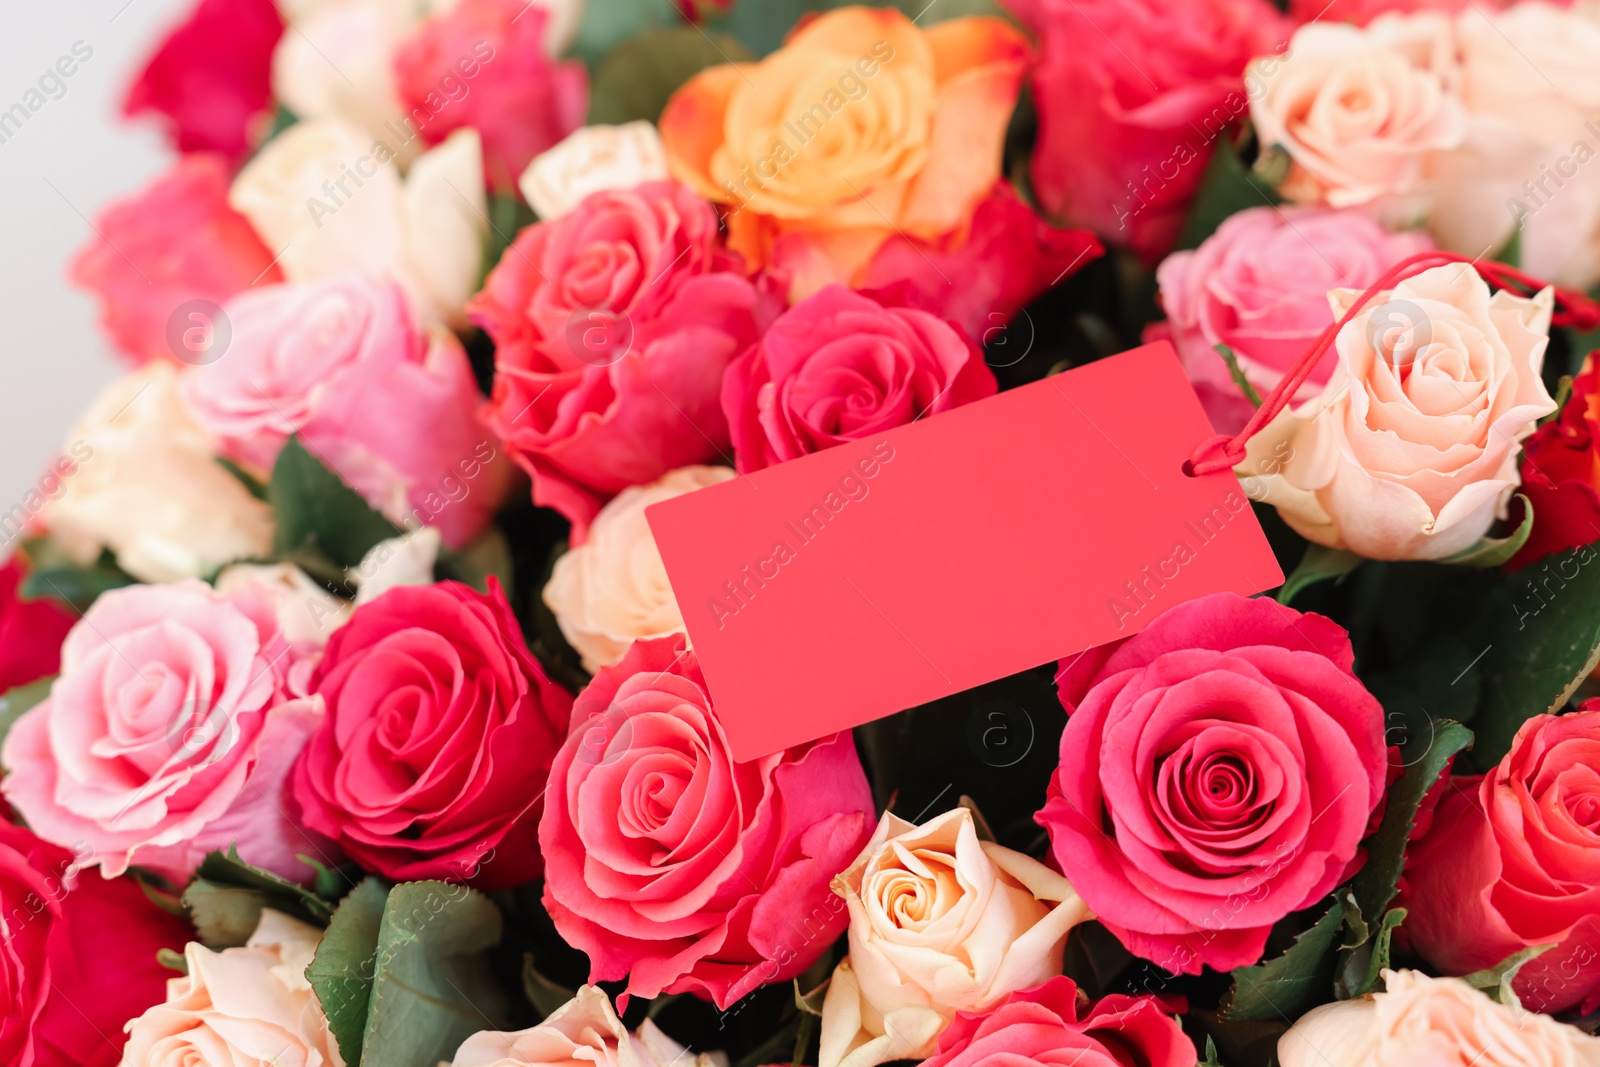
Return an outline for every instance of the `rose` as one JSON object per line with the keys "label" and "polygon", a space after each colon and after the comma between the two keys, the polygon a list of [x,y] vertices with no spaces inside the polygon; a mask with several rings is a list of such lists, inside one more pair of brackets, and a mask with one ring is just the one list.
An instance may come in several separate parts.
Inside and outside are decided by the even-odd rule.
{"label": "rose", "polygon": [[1056,976],[1035,988],[1014,993],[987,1015],[960,1013],[939,1037],[937,1053],[924,1061],[926,1067],[970,1067],[1000,1059],[1020,1067],[1083,1063],[1083,1067],[1193,1067],[1197,1059],[1194,1046],[1174,1019],[1164,1013],[1161,1002],[1150,996],[1110,995],[1086,1009],[1079,1019],[1078,989],[1069,977]]}
{"label": "rose", "polygon": [[1214,142],[1241,119],[1248,108],[1244,70],[1251,57],[1272,54],[1289,34],[1287,23],[1266,0],[1216,0],[1173,6],[1154,0],[1007,0],[1040,41],[1040,56],[1031,78],[1040,127],[1031,169],[1032,185],[1049,215],[1085,225],[1107,240],[1129,247],[1152,264],[1173,245],[1205,171]]}
{"label": "rose", "polygon": [[729,217],[730,245],[755,266],[775,266],[792,274],[790,299],[799,299],[830,283],[855,284],[879,247],[897,232],[927,241],[964,229],[999,177],[1006,120],[1013,108],[1030,49],[1020,33],[998,17],[953,18],[924,30],[896,10],[852,7],[826,12],[795,30],[780,49],[758,63],[718,65],[695,75],[672,96],[659,125],[671,173],[714,201],[738,207]]}
{"label": "rose", "polygon": [[1289,14],[1298,22],[1323,21],[1331,23],[1352,23],[1363,26],[1385,12],[1437,11],[1456,12],[1468,10],[1475,6],[1488,12],[1503,8],[1519,0],[1331,0],[1289,0]]}
{"label": "rose", "polygon": [[431,584],[442,541],[439,531],[432,527],[423,527],[395,538],[388,539],[373,546],[346,578],[357,587],[355,602],[362,605],[398,586],[419,586]]}
{"label": "rose", "polygon": [[129,1023],[122,1067],[288,1067],[345,1067],[322,1009],[305,974],[321,936],[320,930],[268,908],[245,946],[213,951],[194,941],[185,948],[186,975],[169,979],[167,1001],[152,1007]]}
{"label": "rose", "polygon": [[[1308,540],[1375,559],[1440,559],[1469,548],[1487,532],[1518,483],[1517,445],[1554,406],[1540,378],[1552,312],[1550,289],[1529,300],[1503,291],[1495,294],[1468,264],[1428,269],[1375,296],[1336,336],[1338,366],[1320,395],[1297,410],[1284,412],[1251,440],[1247,457],[1239,469],[1253,498],[1274,504],[1287,523]],[[1355,304],[1361,292],[1342,288],[1329,293],[1336,320]]]}
{"label": "rose", "polygon": [[953,326],[924,311],[887,307],[835,284],[803,300],[779,317],[760,341],[731,363],[722,384],[722,407],[730,426],[738,469],[747,472],[872,435],[996,393],[997,385],[978,348]]}
{"label": "rose", "polygon": [[356,608],[348,622],[331,636],[311,687],[327,706],[327,718],[296,766],[293,786],[308,826],[338,841],[361,866],[394,881],[444,879],[496,890],[538,878],[543,864],[534,843],[548,769],[571,704],[571,696],[548,679],[530,652],[498,582],[491,580],[487,595],[457,582],[398,587]]}
{"label": "rose", "polygon": [[[233,338],[225,359],[193,369],[184,379],[184,393],[197,419],[215,437],[222,453],[265,478],[288,435],[295,434],[398,526],[416,512],[438,527],[451,547],[459,548],[471,541],[495,513],[505,493],[511,469],[498,455],[476,413],[481,400],[467,357],[454,335],[442,327],[421,329],[404,292],[396,283],[362,275],[343,275],[315,282],[254,288],[226,305]],[[466,483],[464,496],[434,514],[426,499],[458,481]]]}
{"label": "rose", "polygon": [[1369,817],[1383,798],[1386,759],[1382,708],[1356,677],[1347,633],[1327,618],[1222,592],[1170,608],[1134,637],[1064,660],[1056,683],[1069,719],[1060,744],[1061,762],[1038,820],[1048,831],[1056,860],[1103,924],[1133,952],[1173,972],[1198,973],[1203,964],[1223,971],[1258,961],[1274,922],[1319,900],[1358,866]]}
{"label": "rose", "polygon": [[1414,214],[1424,196],[1426,169],[1436,153],[1459,146],[1466,130],[1465,112],[1454,90],[1457,78],[1455,44],[1449,17],[1436,12],[1382,15],[1364,29],[1318,21],[1300,27],[1292,37],[1288,57],[1255,60],[1246,75],[1262,87],[1251,99],[1250,114],[1262,146],[1287,152],[1291,166],[1278,191],[1293,201],[1341,207],[1367,205],[1389,217],[1402,218]]}
{"label": "rose", "polygon": [[539,1025],[514,1033],[484,1031],[469,1037],[457,1051],[449,1067],[566,1067],[578,1063],[589,1063],[597,1067],[670,1067],[684,1061],[688,1067],[714,1067],[717,1058],[703,1053],[688,1057],[688,1050],[665,1035],[649,1018],[643,1020],[636,1035],[627,1031],[603,990],[588,984],[579,989],[574,999],[556,1009]]}
{"label": "rose", "polygon": [[75,461],[69,489],[43,506],[38,517],[57,543],[77,562],[88,566],[108,547],[123,570],[144,581],[171,581],[210,573],[229,560],[267,555],[273,544],[273,518],[270,506],[251,495],[242,482],[215,461],[209,438],[183,402],[173,365],[154,362],[114,382],[101,393],[72,430],[64,454]]}
{"label": "rose", "polygon": [[769,284],[745,279],[742,261],[721,247],[715,210],[683,185],[666,182],[595,193],[569,214],[522,230],[468,310],[495,342],[496,375],[487,418],[516,461],[533,475],[534,502],[558,509],[574,523],[573,542],[579,544],[603,501],[630,485],[646,483],[677,467],[714,459],[728,447],[727,426],[717,402],[726,362],[756,339],[779,307]]}
{"label": "rose", "polygon": [[694,992],[725,1008],[758,987],[798,976],[831,946],[846,920],[828,891],[828,880],[853,857],[870,831],[871,794],[848,731],[743,763],[734,763],[693,653],[677,638],[636,642],[616,666],[601,668],[572,708],[572,728],[550,771],[550,800],[539,828],[539,843],[547,862],[544,902],[564,940],[590,955],[590,982],[627,979],[624,996],[654,997],[663,992]]}
{"label": "rose", "polygon": [[522,173],[517,187],[541,219],[549,220],[568,213],[592,193],[610,189],[627,189],[644,183],[668,180],[663,147],[655,126],[647,121],[634,121],[619,125],[596,125],[581,127],[535,157]]}
{"label": "rose", "polygon": [[1507,756],[1486,776],[1452,779],[1427,835],[1409,849],[1404,874],[1405,894],[1415,900],[1406,927],[1417,952],[1447,974],[1464,974],[1491,966],[1536,944],[1554,946],[1519,969],[1513,987],[1525,1008],[1553,1013],[1581,1004],[1585,1014],[1600,1005],[1600,843],[1596,839],[1595,814],[1600,797],[1600,703],[1590,701],[1572,715],[1531,717],[1518,731]]}
{"label": "rose", "polygon": [[493,187],[508,193],[533,158],[582,125],[589,104],[587,69],[580,60],[552,61],[544,44],[553,18],[550,10],[518,0],[461,0],[417,27],[393,57],[403,106],[414,116],[432,115],[420,128],[428,143],[437,143],[451,131],[465,127],[476,128],[482,139],[485,173]]}
{"label": "rose", "polygon": [[371,139],[356,128],[334,119],[300,121],[272,140],[236,177],[229,195],[232,205],[246,216],[278,254],[284,276],[290,281],[309,281],[355,271],[398,280],[425,314],[455,323],[479,276],[487,227],[480,150],[476,133],[461,130],[415,160],[402,181],[396,162],[401,146]]}
{"label": "rose", "polygon": [[1069,929],[1093,917],[1068,880],[1029,857],[978,838],[971,811],[960,806],[917,826],[886,812],[860,856],[833,881],[834,892],[844,899],[849,912],[848,957],[837,966],[823,1004],[819,1058],[820,1067],[867,1067],[894,1059],[921,1059],[935,1053],[935,1039],[959,1012],[982,1013],[999,1007],[1013,992],[1035,986],[1060,973]]}
{"label": "rose", "polygon": [[670,472],[648,485],[628,488],[600,509],[584,542],[558,558],[542,595],[568,642],[580,653],[589,672],[619,662],[634,640],[662,638],[684,631],[684,622],[644,512],[649,505],[736,477],[733,470],[723,467],[688,466]]}
{"label": "rose", "polygon": [[[137,194],[112,203],[96,217],[96,236],[77,253],[67,271],[73,283],[94,293],[100,302],[101,324],[118,348],[134,365],[153,359],[199,359],[207,355],[182,346],[183,331],[195,326],[194,311],[206,319],[213,309],[194,302],[217,304],[257,282],[271,283],[282,278],[271,254],[248,220],[228,205],[229,169],[223,157],[207,154],[186,155]],[[179,349],[168,335],[176,319]]]}
{"label": "rose", "polygon": [[1278,1062],[1284,1067],[1406,1067],[1423,1059],[1432,1067],[1522,1067],[1529,1064],[1582,1064],[1600,1061],[1600,1039],[1543,1015],[1518,1010],[1494,1000],[1457,978],[1434,978],[1412,970],[1383,971],[1386,989],[1365,997],[1322,1005],[1301,1017],[1278,1041]]}
{"label": "rose", "polygon": [[59,649],[75,618],[54,601],[45,599],[23,599],[20,592],[26,573],[20,558],[15,556],[0,566],[0,696],[10,689],[56,673],[59,668]]}
{"label": "rose", "polygon": [[305,658],[316,652],[304,642],[290,642],[272,628],[274,613],[258,610],[259,600],[239,605],[200,582],[192,580],[166,586],[129,586],[103,593],[68,635],[61,651],[61,672],[46,699],[21,716],[5,739],[0,755],[8,773],[0,784],[6,798],[44,840],[88,851],[77,866],[97,865],[111,877],[138,863],[183,883],[208,851],[236,845],[243,860],[297,880],[312,874],[296,855],[324,856],[319,839],[301,830],[285,785],[290,766],[322,719],[321,707],[297,690]]}
{"label": "rose", "polygon": [[1600,540],[1600,464],[1597,460],[1597,443],[1600,439],[1600,376],[1592,357],[1587,358],[1573,383],[1571,395],[1558,419],[1547,421],[1528,438],[1522,465],[1522,491],[1528,498],[1537,518],[1527,540],[1510,563],[1517,569],[1551,554]]}
{"label": "rose", "polygon": [[297,692],[305,692],[316,657],[331,631],[347,620],[350,610],[348,602],[334,596],[295,565],[288,563],[272,564],[232,564],[219,574],[214,585],[217,592],[250,617],[266,632],[276,632],[298,652],[296,664],[297,675],[290,684]]}
{"label": "rose", "polygon": [[[1168,322],[1146,329],[1146,341],[1170,336],[1214,426],[1221,432],[1236,433],[1255,411],[1233,380],[1215,346],[1226,345],[1234,352],[1242,371],[1261,396],[1267,395],[1333,321],[1326,293],[1339,285],[1362,290],[1399,261],[1433,246],[1426,236],[1416,233],[1391,234],[1361,212],[1297,208],[1256,207],[1232,215],[1195,250],[1175,252],[1161,264],[1156,274]],[[1331,352],[1324,357],[1292,399],[1303,403],[1313,398],[1332,373],[1337,358]]]}

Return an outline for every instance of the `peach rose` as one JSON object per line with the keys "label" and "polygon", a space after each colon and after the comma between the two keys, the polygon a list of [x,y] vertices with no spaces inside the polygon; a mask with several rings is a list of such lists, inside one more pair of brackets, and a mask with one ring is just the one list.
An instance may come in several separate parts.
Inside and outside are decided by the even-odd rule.
{"label": "peach rose", "polygon": [[754,266],[779,265],[793,273],[791,299],[799,299],[829,283],[855,284],[881,245],[897,232],[928,240],[964,228],[999,178],[1004,134],[1031,50],[1020,32],[996,17],[957,17],[922,30],[895,9],[852,7],[830,11],[797,29],[783,47],[758,63],[721,65],[699,73],[674,94],[660,120],[669,171],[715,202],[737,207],[729,216],[730,244]]}
{"label": "peach rose", "polygon": [[849,956],[837,966],[824,1001],[819,1067],[869,1067],[893,1059],[922,1059],[935,1053],[937,1036],[958,1012],[979,1013],[991,1010],[1013,992],[1032,987],[1060,973],[1067,933],[1093,915],[1064,877],[1025,855],[979,839],[970,810],[958,807],[917,826],[886,812],[860,857],[833,881],[833,890],[845,899],[849,913]]}
{"label": "peach rose", "polygon": [[450,1067],[669,1067],[681,1063],[686,1067],[725,1067],[726,1058],[720,1054],[687,1056],[688,1050],[664,1034],[650,1019],[644,1020],[636,1034],[628,1033],[603,990],[589,984],[579,989],[576,996],[536,1026],[517,1032],[480,1032],[467,1039],[457,1051]]}
{"label": "peach rose", "polygon": [[589,528],[586,540],[557,559],[543,596],[568,642],[581,654],[585,668],[591,672],[619,661],[634,640],[665,637],[684,630],[684,623],[644,512],[649,505],[736,477],[733,470],[725,467],[687,466],[671,471],[648,485],[630,487],[603,506]]}
{"label": "peach rose", "polygon": [[[1517,459],[1520,443],[1555,406],[1540,378],[1551,321],[1554,294],[1548,288],[1529,300],[1503,291],[1494,294],[1469,264],[1454,264],[1426,270],[1373,298],[1336,336],[1338,366],[1320,396],[1296,410],[1283,412],[1250,441],[1246,459],[1239,469],[1253,498],[1274,504],[1290,526],[1312,542],[1383,560],[1440,559],[1471,547],[1500,515],[1519,480]],[[1342,317],[1361,295],[1343,288],[1329,293],[1336,319]]]}
{"label": "peach rose", "polygon": [[166,1003],[151,1008],[128,1024],[123,1067],[345,1067],[320,1006],[304,974],[313,957],[321,931],[273,910],[263,910],[258,926],[244,947],[212,951],[193,941],[186,946],[187,976],[170,978]]}
{"label": "peach rose", "polygon": [[1382,15],[1364,29],[1319,21],[1302,26],[1291,39],[1288,57],[1253,61],[1246,75],[1247,83],[1262,86],[1251,100],[1251,117],[1263,148],[1281,148],[1292,163],[1279,192],[1293,201],[1340,207],[1368,204],[1391,218],[1404,218],[1419,208],[1431,154],[1460,145],[1466,129],[1465,112],[1454,91],[1458,75],[1450,18],[1437,12]]}
{"label": "peach rose", "polygon": [[1305,1014],[1278,1041],[1278,1062],[1283,1067],[1454,1067],[1593,1067],[1600,1064],[1600,1039],[1540,1014],[1522,1011],[1498,1002],[1458,978],[1431,978],[1417,971],[1383,971],[1387,991],[1321,1006]]}

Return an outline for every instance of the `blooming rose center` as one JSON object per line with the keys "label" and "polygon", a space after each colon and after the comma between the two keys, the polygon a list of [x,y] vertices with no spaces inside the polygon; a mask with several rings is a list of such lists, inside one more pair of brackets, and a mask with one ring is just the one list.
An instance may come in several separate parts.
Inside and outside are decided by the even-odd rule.
{"label": "blooming rose center", "polygon": [[964,894],[953,865],[954,857],[937,852],[924,850],[908,851],[896,846],[894,857],[887,862],[894,863],[872,873],[863,894],[877,900],[881,914],[885,916],[899,929],[919,931],[948,914]]}

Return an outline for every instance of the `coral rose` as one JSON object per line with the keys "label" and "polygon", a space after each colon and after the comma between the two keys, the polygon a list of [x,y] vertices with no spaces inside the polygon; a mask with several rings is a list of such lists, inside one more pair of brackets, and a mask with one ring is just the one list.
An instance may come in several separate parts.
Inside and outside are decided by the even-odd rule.
{"label": "coral rose", "polygon": [[825,13],[795,30],[783,47],[758,63],[715,66],[691,78],[670,100],[659,122],[671,173],[717,203],[730,205],[730,245],[755,266],[771,265],[792,273],[791,299],[799,299],[830,283],[858,284],[861,273],[881,246],[897,232],[928,241],[965,228],[1000,176],[1004,134],[1030,52],[1025,39],[1001,18],[957,17],[922,30],[898,10],[850,7]]}
{"label": "coral rose", "polygon": [[956,328],[929,313],[905,308],[887,308],[842,286],[832,285],[803,300],[779,317],[760,341],[731,364],[722,383],[722,407],[730,426],[738,469],[749,472],[884,431],[996,393],[997,384],[979,349]]}
{"label": "coral rose", "polygon": [[308,826],[336,840],[362,867],[397,882],[437,878],[496,890],[538,878],[543,865],[534,840],[549,765],[571,706],[571,696],[548,679],[528,649],[500,585],[492,579],[487,595],[456,582],[397,587],[362,605],[330,639],[311,686],[327,708],[326,722],[305,750],[294,774],[294,789]]}
{"label": "coral rose", "polygon": [[496,372],[488,422],[533,479],[534,501],[560,511],[573,522],[576,544],[604,501],[630,485],[647,483],[675,468],[716,458],[728,447],[728,429],[717,400],[727,362],[757,339],[781,306],[774,295],[745,278],[743,261],[722,247],[715,210],[687,187],[673,181],[595,193],[566,216],[522,230],[468,310],[496,343]]}
{"label": "coral rose", "polygon": [[[1294,411],[1285,410],[1250,441],[1247,457],[1239,469],[1253,498],[1275,505],[1286,522],[1309,541],[1383,560],[1440,559],[1472,547],[1504,510],[1518,482],[1518,445],[1555,406],[1540,378],[1550,327],[1554,295],[1547,289],[1530,299],[1504,291],[1494,293],[1469,264],[1428,269],[1375,296],[1335,337],[1338,366],[1319,396]],[[1337,320],[1360,298],[1361,291],[1342,289],[1329,293]]]}
{"label": "coral rose", "polygon": [[1198,973],[1204,964],[1223,971],[1258,961],[1274,922],[1321,899],[1360,864],[1358,845],[1384,792],[1386,759],[1382,708],[1352,672],[1353,652],[1346,632],[1328,619],[1264,601],[1221,592],[1173,607],[1132,638],[1064,660],[1056,682],[1069,717],[1060,745],[1061,761],[1037,820],[1048,830],[1056,860],[1097,916],[1133,952],[1173,972]]}
{"label": "coral rose", "polygon": [[1571,394],[1558,419],[1545,422],[1528,440],[1522,464],[1522,490],[1532,505],[1536,519],[1528,538],[1511,562],[1514,567],[1524,566],[1545,556],[1600,540],[1600,399],[1600,373],[1591,354],[1574,381]]}
{"label": "coral rose", "polygon": [[678,638],[636,642],[617,665],[601,669],[573,706],[571,731],[550,772],[550,799],[538,832],[547,867],[543,900],[564,940],[590,955],[590,982],[628,979],[624,995],[652,998],[664,992],[694,992],[725,1008],[760,986],[796,977],[828,949],[845,925],[844,910],[828,890],[828,881],[854,857],[871,830],[872,797],[848,731],[745,763],[734,763],[692,651]]}
{"label": "coral rose", "polygon": [[[1227,218],[1196,250],[1174,252],[1157,269],[1161,302],[1169,320],[1146,330],[1146,341],[1170,338],[1216,430],[1235,434],[1254,412],[1214,346],[1227,344],[1259,396],[1268,394],[1333,321],[1326,291],[1342,286],[1361,290],[1406,257],[1433,247],[1425,234],[1389,232],[1359,211],[1264,207],[1249,208]],[[1338,357],[1328,352],[1291,400],[1304,403],[1316,396],[1332,373]]]}
{"label": "coral rose", "polygon": [[671,1067],[683,1061],[687,1067],[716,1067],[717,1058],[703,1053],[690,1056],[688,1050],[665,1035],[650,1018],[643,1020],[636,1035],[627,1031],[603,990],[589,984],[579,989],[574,999],[556,1009],[542,1023],[520,1032],[481,1032],[465,1040],[448,1067],[573,1067],[582,1063],[597,1067]]}
{"label": "coral rose", "polygon": [[1489,775],[1454,779],[1439,804],[1429,833],[1409,849],[1405,869],[1405,895],[1415,901],[1405,927],[1417,952],[1443,972],[1460,975],[1491,966],[1536,944],[1554,946],[1519,969],[1513,987],[1524,1007],[1549,1013],[1580,1005],[1585,1014],[1600,1005],[1600,765],[1600,703],[1590,701],[1580,711],[1563,716],[1535,715],[1520,728],[1509,752]]}
{"label": "coral rose", "polygon": [[52,599],[26,600],[19,594],[27,573],[19,557],[15,556],[0,566],[0,697],[8,690],[56,673],[59,668],[59,649],[76,618]]}
{"label": "coral rose", "polygon": [[541,219],[549,220],[568,213],[592,193],[610,189],[627,189],[648,182],[668,180],[664,151],[656,127],[645,120],[616,125],[584,126],[534,158],[520,176],[517,187]]}
{"label": "coral rose", "polygon": [[1059,975],[1069,929],[1093,917],[1066,878],[1021,853],[979,840],[971,811],[960,806],[917,826],[886,812],[862,853],[832,884],[849,909],[849,956],[837,966],[823,1003],[820,1067],[869,1067],[890,1060],[932,1056],[936,1038],[959,1012],[982,1013],[999,1007],[1010,995]]}

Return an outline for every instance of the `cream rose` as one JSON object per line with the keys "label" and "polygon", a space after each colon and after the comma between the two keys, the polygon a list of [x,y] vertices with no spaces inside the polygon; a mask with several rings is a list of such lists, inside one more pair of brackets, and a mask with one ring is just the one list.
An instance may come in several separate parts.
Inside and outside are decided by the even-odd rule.
{"label": "cream rose", "polygon": [[726,1058],[719,1054],[686,1056],[688,1050],[668,1037],[648,1018],[642,1023],[636,1035],[628,1033],[604,992],[595,986],[583,986],[576,995],[537,1026],[518,1032],[480,1032],[467,1039],[456,1053],[450,1067],[670,1067],[681,1062],[686,1067],[726,1067]]}
{"label": "cream rose", "polygon": [[665,181],[669,177],[660,136],[652,123],[640,120],[620,125],[595,125],[580,128],[533,160],[519,178],[519,189],[541,219],[548,220],[567,213],[590,194],[607,189],[628,189],[647,181]]}
{"label": "cream rose", "polygon": [[125,571],[144,582],[168,582],[212,573],[225,562],[270,553],[274,537],[271,508],[248,492],[243,484],[215,461],[209,435],[197,424],[181,396],[173,364],[155,361],[113,383],[101,393],[71,432],[67,454],[81,458],[63,493],[41,511],[40,520],[70,556],[86,566],[108,547]]}
{"label": "cream rose", "polygon": [[558,558],[542,598],[554,614],[564,636],[581,655],[589,672],[618,662],[634,640],[664,637],[684,630],[684,622],[644,512],[649,505],[736,477],[734,470],[722,467],[688,466],[669,472],[651,484],[627,488],[602,508],[591,525],[585,542]]}
{"label": "cream rose", "polygon": [[1251,102],[1251,117],[1262,146],[1285,150],[1292,164],[1280,190],[1290,200],[1339,207],[1368,205],[1388,217],[1406,217],[1420,208],[1431,154],[1457,146],[1465,135],[1465,112],[1454,90],[1457,77],[1453,34],[1448,16],[1433,12],[1382,15],[1365,28],[1314,21],[1295,31],[1287,57],[1253,61],[1246,76],[1250,84],[1262,86]]}
{"label": "cream rose", "polygon": [[381,542],[367,552],[361,561],[347,575],[347,579],[357,588],[356,605],[365,604],[393,588],[431,584],[434,579],[434,569],[442,544],[442,537],[437,527],[423,527]]}
{"label": "cream rose", "polygon": [[1278,1041],[1278,1059],[1281,1067],[1440,1067],[1593,1067],[1600,1064],[1600,1039],[1541,1014],[1518,1010],[1498,1002],[1458,978],[1433,978],[1414,971],[1383,971],[1387,991],[1318,1007],[1303,1016]]}
{"label": "cream rose", "polygon": [[420,307],[454,325],[462,323],[461,309],[478,282],[487,227],[480,143],[476,131],[461,129],[417,159],[403,180],[396,165],[393,146],[339,120],[301,121],[273,140],[236,177],[229,196],[231,205],[246,216],[277,257],[279,267],[289,281],[307,281],[353,271],[396,278]]}
{"label": "cream rose", "polygon": [[186,948],[187,976],[169,979],[166,1003],[152,1007],[130,1024],[121,1067],[343,1067],[344,1063],[310,984],[304,976],[322,932],[273,910],[264,910],[257,928],[244,947],[214,952],[193,941]]}
{"label": "cream rose", "polygon": [[932,1054],[937,1036],[957,1012],[985,1012],[1015,991],[1037,985],[1061,972],[1064,943],[1071,928],[1093,917],[1066,879],[1029,857],[978,838],[971,812],[957,807],[918,827],[886,812],[861,856],[833,881],[834,890],[845,899],[849,911],[848,956],[836,969],[824,1000],[819,1067],[869,1067],[893,1059],[920,1059]]}
{"label": "cream rose", "polygon": [[[1335,344],[1339,364],[1321,395],[1297,410],[1284,412],[1250,441],[1245,461],[1237,470],[1253,498],[1274,504],[1288,524],[1309,540],[1377,560],[1440,559],[1471,547],[1500,515],[1519,480],[1519,444],[1555,406],[1540,378],[1554,302],[1549,288],[1531,299],[1495,292],[1465,263],[1429,269],[1377,296],[1339,332]],[[1335,317],[1342,317],[1361,295],[1351,289],[1330,292]]]}

